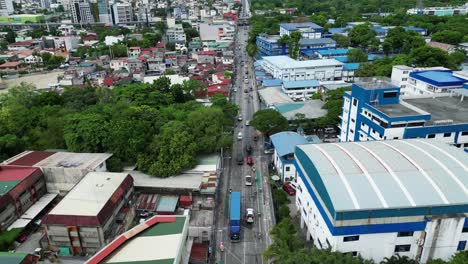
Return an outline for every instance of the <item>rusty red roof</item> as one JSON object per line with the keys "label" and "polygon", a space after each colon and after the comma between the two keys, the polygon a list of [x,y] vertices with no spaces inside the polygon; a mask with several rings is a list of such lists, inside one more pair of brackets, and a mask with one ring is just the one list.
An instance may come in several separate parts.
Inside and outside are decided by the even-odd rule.
{"label": "rusty red roof", "polygon": [[9,165],[32,166],[52,155],[56,153],[57,152],[39,151],[31,151],[25,155],[13,161],[8,163],[8,165]]}

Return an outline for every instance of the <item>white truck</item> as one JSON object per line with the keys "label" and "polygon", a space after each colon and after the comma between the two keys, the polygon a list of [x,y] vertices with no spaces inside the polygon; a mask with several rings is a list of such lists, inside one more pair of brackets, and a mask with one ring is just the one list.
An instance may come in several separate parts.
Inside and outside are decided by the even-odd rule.
{"label": "white truck", "polygon": [[252,224],[254,221],[254,209],[252,208],[247,208],[246,211],[246,219],[247,223]]}

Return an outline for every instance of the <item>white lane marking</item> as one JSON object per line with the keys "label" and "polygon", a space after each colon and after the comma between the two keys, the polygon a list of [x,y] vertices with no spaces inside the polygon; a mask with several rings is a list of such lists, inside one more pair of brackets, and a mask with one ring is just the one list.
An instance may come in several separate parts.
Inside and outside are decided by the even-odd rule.
{"label": "white lane marking", "polygon": [[434,145],[428,143],[422,140],[415,140],[417,141],[433,148],[436,149],[444,154],[455,162],[460,166],[466,171],[468,171],[468,167],[452,155],[447,152],[444,150]]}
{"label": "white lane marking", "polygon": [[378,156],[378,155],[368,148],[364,146],[364,144],[357,143],[353,143],[369,152],[373,157],[379,161],[386,170],[387,170],[398,185],[402,191],[405,196],[412,206],[416,206],[416,204],[412,196],[401,181],[398,176],[384,160]]}
{"label": "white lane marking", "polygon": [[410,157],[405,153],[393,146],[387,143],[382,141],[378,141],[378,142],[387,146],[391,148],[395,151],[399,153],[404,157],[418,169],[418,170],[431,185],[445,204],[446,204],[450,203],[438,186],[426,172],[423,168]]}
{"label": "white lane marking", "polygon": [[360,209],[360,206],[354,193],[349,183],[344,174],[341,170],[338,165],[332,157],[322,148],[315,144],[312,145],[319,150],[330,162],[335,169],[340,178],[344,185],[352,201],[355,208],[356,209]]}
{"label": "white lane marking", "polygon": [[446,166],[436,158],[432,155],[423,149],[417,146],[406,141],[400,141],[400,142],[408,145],[413,147],[428,156],[440,166],[457,184],[464,192],[466,196],[467,195],[468,197],[468,191],[467,189],[457,176]]}
{"label": "white lane marking", "polygon": [[334,144],[332,145],[336,146],[346,153],[357,165],[362,171],[369,183],[379,199],[381,203],[385,208],[389,207],[381,191],[365,167],[354,155],[344,148],[338,144]]}

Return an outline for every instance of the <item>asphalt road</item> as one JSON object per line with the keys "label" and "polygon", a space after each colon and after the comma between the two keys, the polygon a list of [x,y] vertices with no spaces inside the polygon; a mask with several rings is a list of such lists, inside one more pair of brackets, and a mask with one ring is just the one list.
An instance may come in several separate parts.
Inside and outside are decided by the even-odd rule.
{"label": "asphalt road", "polygon": [[[271,241],[268,233],[274,223],[273,216],[270,190],[268,184],[268,157],[264,153],[262,136],[255,142],[252,135],[254,128],[246,125],[246,120],[251,120],[253,115],[259,108],[259,103],[255,83],[255,79],[252,61],[247,55],[245,51],[246,42],[248,37],[248,26],[239,26],[235,48],[236,61],[235,77],[233,81],[233,88],[237,88],[237,92],[232,92],[231,100],[238,104],[243,118],[242,121],[235,122],[233,149],[224,155],[222,177],[217,201],[218,205],[216,215],[215,227],[216,245],[215,263],[246,263],[250,264],[263,263],[262,254]],[[230,189],[234,192],[241,192],[242,201],[241,210],[242,222],[240,242],[232,243],[229,238],[229,209]],[[253,148],[252,156],[256,170],[255,174],[250,166],[246,164],[247,153],[245,147],[249,143]],[[246,208],[253,208],[256,214],[254,224],[247,224],[245,220]],[[251,175],[254,180],[252,186],[245,186],[245,175]],[[244,161],[243,165],[237,165],[237,153],[242,153]],[[222,241],[225,247],[224,253],[219,250],[219,246]],[[239,132],[243,135],[242,141],[236,138]],[[243,80],[247,78],[248,84]]]}

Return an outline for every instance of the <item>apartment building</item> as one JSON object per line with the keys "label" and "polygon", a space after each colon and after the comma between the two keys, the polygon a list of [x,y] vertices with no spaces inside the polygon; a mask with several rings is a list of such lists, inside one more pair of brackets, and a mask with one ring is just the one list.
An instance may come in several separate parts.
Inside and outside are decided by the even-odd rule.
{"label": "apartment building", "polygon": [[13,1],[11,0],[0,0],[0,16],[8,16],[14,13]]}
{"label": "apartment building", "polygon": [[91,23],[95,22],[92,14],[91,7],[90,3],[86,0],[72,0],[71,3],[70,7],[71,15],[73,23],[80,23],[82,24]]}
{"label": "apartment building", "polygon": [[184,44],[186,41],[186,36],[183,28],[181,24],[175,24],[174,27],[171,27],[166,30],[166,36],[168,43],[175,43]]}
{"label": "apartment building", "polygon": [[132,5],[129,3],[116,3],[112,5],[112,13],[113,23],[117,25],[118,24],[125,24],[133,21],[133,12]]}

